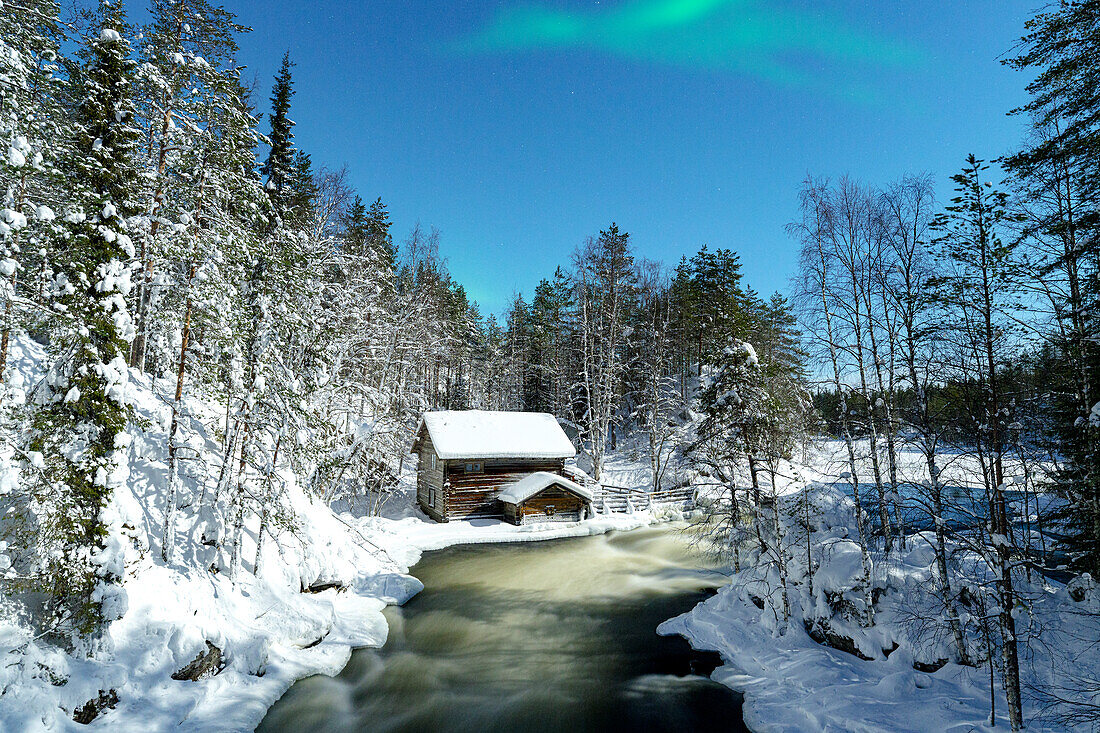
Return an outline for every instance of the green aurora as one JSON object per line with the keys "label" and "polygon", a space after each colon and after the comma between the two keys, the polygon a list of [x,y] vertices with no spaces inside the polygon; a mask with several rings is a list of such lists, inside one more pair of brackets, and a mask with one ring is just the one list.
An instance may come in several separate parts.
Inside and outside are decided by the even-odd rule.
{"label": "green aurora", "polygon": [[832,67],[856,74],[848,79],[858,84],[858,67],[909,67],[922,62],[921,54],[904,43],[858,29],[836,18],[804,10],[779,8],[774,0],[628,0],[597,11],[567,11],[532,5],[515,6],[502,10],[486,26],[458,43],[463,52],[511,52],[546,49],[590,49],[633,60],[654,62],[688,68],[739,72],[784,86],[808,86],[821,79],[816,70]]}

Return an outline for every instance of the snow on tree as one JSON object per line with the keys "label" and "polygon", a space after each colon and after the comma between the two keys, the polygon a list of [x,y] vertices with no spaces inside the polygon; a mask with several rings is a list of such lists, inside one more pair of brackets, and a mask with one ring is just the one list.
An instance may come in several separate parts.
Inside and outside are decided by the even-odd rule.
{"label": "snow on tree", "polygon": [[136,253],[130,235],[140,211],[134,193],[140,189],[133,159],[138,137],[131,94],[133,68],[122,10],[106,6],[101,13],[99,34],[85,49],[86,64],[79,78],[81,98],[75,112],[76,138],[67,164],[75,199],[66,213],[65,247],[58,257],[51,292],[54,313],[52,345],[55,362],[33,396],[34,408],[28,449],[46,457],[44,469],[26,474],[50,500],[46,531],[56,549],[40,582],[51,599],[47,628],[58,634],[71,633],[73,643],[91,653],[101,646],[105,625],[126,612],[126,595],[121,586],[121,550],[110,523],[109,506],[112,492],[127,480],[128,462],[126,386],[128,378],[126,355],[134,332],[126,300],[131,288],[130,262]]}

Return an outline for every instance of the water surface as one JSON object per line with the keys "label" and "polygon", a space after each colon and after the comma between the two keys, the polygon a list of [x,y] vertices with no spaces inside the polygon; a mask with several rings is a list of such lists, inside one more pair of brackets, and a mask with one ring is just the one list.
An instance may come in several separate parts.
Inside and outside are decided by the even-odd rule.
{"label": "water surface", "polygon": [[684,525],[667,525],[624,533],[542,542],[455,547],[427,554],[411,571],[425,583],[425,590],[402,608],[386,609],[391,634],[384,648],[358,650],[338,677],[314,676],[296,683],[272,708],[258,730],[273,731],[642,731],[743,730],[740,696],[706,677],[719,662],[716,655],[693,652],[683,638],[657,636],[654,629],[663,621],[688,610],[726,581],[720,567],[693,543]]}

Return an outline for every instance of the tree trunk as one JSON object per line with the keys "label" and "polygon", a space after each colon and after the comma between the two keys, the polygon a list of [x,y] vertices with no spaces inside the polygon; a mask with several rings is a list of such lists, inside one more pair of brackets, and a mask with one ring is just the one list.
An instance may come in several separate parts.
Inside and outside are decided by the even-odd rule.
{"label": "tree trunk", "polygon": [[174,517],[177,507],[177,497],[179,488],[178,451],[176,440],[179,427],[183,388],[186,372],[186,357],[190,339],[192,307],[191,286],[197,267],[192,263],[189,268],[188,281],[188,294],[186,300],[177,373],[177,379],[172,408],[171,424],[168,439],[168,494],[164,520],[162,558],[166,563],[171,564],[174,558]]}
{"label": "tree trunk", "polygon": [[268,528],[271,506],[275,499],[272,493],[272,487],[282,436],[276,440],[271,460],[265,475],[265,484],[263,494],[263,505],[257,537],[257,543],[254,564],[254,573],[258,576],[260,572],[263,546],[265,536],[268,532]]}

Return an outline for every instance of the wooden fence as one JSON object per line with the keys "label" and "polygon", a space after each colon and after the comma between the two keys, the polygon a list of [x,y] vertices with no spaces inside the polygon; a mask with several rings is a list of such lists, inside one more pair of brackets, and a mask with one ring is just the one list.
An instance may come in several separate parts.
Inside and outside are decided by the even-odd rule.
{"label": "wooden fence", "polygon": [[666,490],[650,492],[639,489],[597,483],[593,482],[586,487],[593,491],[594,498],[593,505],[598,514],[625,513],[647,510],[655,506],[676,506],[682,508],[690,508],[695,503],[695,489],[691,486],[684,486]]}

